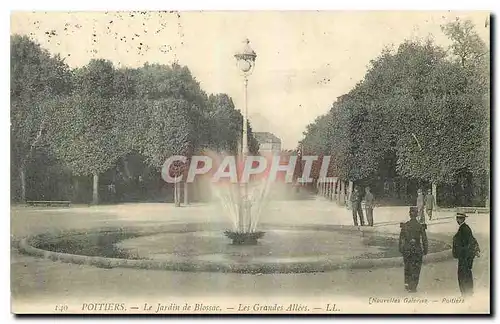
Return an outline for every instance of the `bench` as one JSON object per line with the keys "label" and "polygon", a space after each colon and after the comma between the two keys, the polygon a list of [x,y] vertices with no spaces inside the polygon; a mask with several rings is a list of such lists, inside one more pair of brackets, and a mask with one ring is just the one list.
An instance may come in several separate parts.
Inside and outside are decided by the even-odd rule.
{"label": "bench", "polygon": [[71,203],[71,201],[28,201],[26,202],[28,206],[38,206],[51,207],[55,206],[60,207],[70,207]]}

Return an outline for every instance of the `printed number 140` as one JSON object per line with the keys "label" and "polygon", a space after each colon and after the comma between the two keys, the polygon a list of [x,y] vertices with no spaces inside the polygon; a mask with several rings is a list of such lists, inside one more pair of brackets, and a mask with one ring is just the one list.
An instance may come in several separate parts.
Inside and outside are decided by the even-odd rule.
{"label": "printed number 140", "polygon": [[60,304],[62,305],[56,305],[55,307],[55,311],[62,312],[64,312],[68,310],[68,305]]}

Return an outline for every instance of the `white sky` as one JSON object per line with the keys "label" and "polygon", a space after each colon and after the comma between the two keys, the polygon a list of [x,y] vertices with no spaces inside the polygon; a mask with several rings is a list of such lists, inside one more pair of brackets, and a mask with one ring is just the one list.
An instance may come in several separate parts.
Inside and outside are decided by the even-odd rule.
{"label": "white sky", "polygon": [[71,67],[84,65],[92,58],[103,58],[111,60],[118,66],[140,66],[146,62],[171,64],[174,60],[188,66],[205,91],[212,93],[224,92],[233,97],[237,108],[243,108],[243,84],[232,55],[242,46],[242,40],[247,36],[258,56],[255,70],[249,81],[249,116],[255,131],[270,131],[282,139],[284,148],[295,148],[306,126],[318,116],[327,112],[335,99],[350,90],[365,74],[369,61],[377,56],[386,45],[398,45],[406,39],[433,37],[437,43],[447,47],[448,41],[439,28],[441,24],[455,20],[457,16],[474,21],[481,37],[489,44],[489,28],[484,28],[488,12],[352,12],[348,11],[242,12],[190,12],[175,13],[57,12],[16,12],[11,15],[11,33],[27,34],[53,53],[60,53]]}

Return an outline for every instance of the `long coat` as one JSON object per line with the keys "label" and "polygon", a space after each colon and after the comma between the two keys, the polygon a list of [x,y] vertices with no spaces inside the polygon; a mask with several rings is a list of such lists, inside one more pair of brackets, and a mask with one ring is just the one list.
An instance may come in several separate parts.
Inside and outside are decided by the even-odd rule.
{"label": "long coat", "polygon": [[453,238],[453,250],[452,248],[453,257],[459,259],[464,259],[473,258],[475,255],[475,245],[477,243],[473,235],[470,227],[464,222],[459,228],[457,232]]}
{"label": "long coat", "polygon": [[428,250],[428,241],[426,233],[426,224],[421,224],[414,218],[409,221],[405,223],[401,223],[401,231],[399,241],[399,248],[400,252],[404,255],[411,254],[423,255],[427,254]]}

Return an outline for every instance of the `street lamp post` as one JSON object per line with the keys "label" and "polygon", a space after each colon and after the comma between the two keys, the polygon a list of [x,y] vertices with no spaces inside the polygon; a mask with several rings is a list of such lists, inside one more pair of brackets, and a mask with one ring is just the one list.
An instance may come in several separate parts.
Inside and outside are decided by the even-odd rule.
{"label": "street lamp post", "polygon": [[[244,162],[249,152],[248,141],[248,128],[247,124],[248,116],[248,102],[247,98],[248,78],[252,73],[255,65],[255,61],[257,56],[254,50],[250,46],[250,40],[245,39],[243,43],[243,49],[234,55],[236,59],[238,66],[244,77],[244,109],[242,145],[241,152],[241,156]],[[250,213],[251,209],[248,193],[248,184],[246,181],[243,186],[243,198],[240,197],[240,202],[238,220],[238,230],[241,232],[246,232],[245,225],[247,225],[249,231],[251,226],[251,217]]]}

